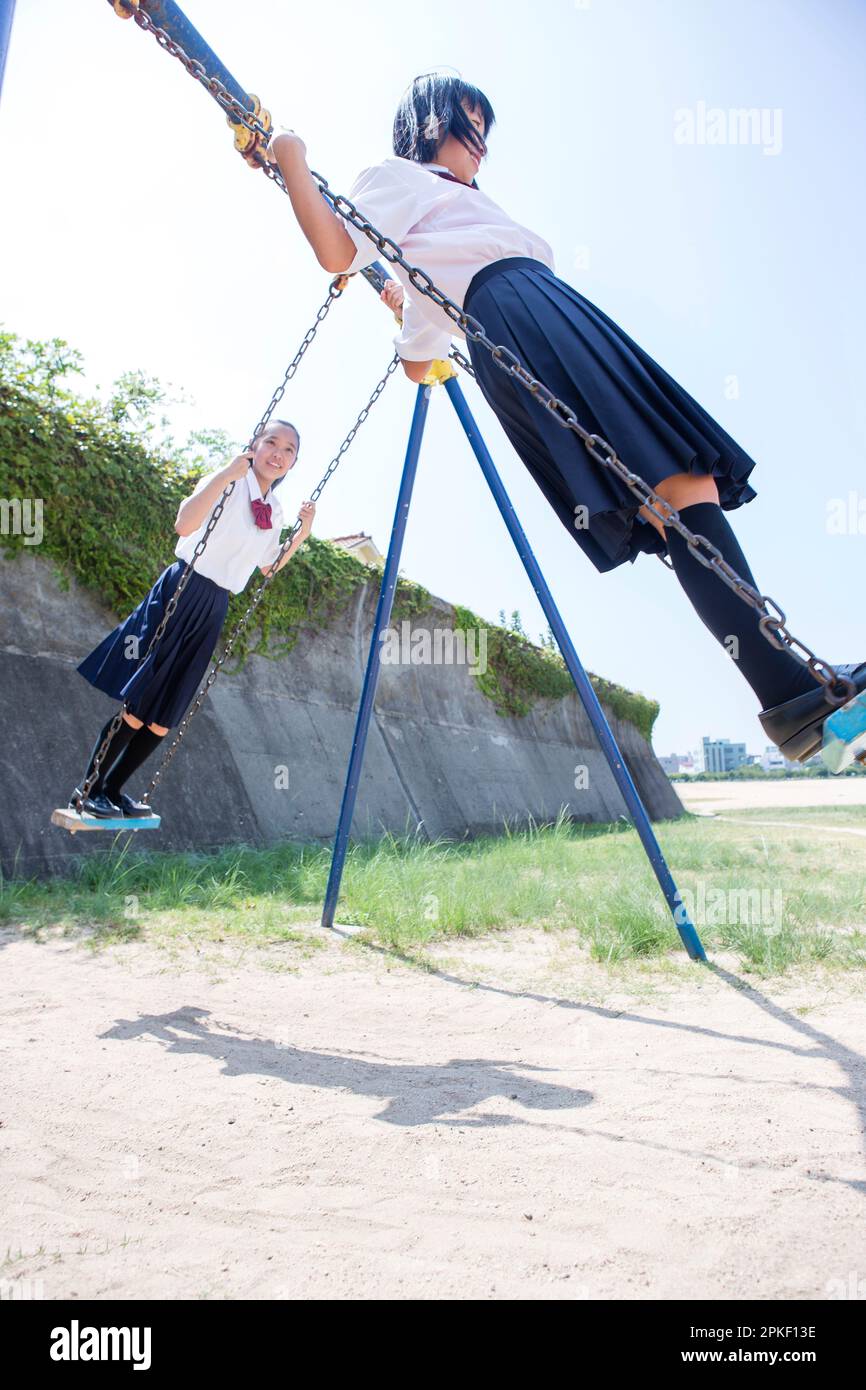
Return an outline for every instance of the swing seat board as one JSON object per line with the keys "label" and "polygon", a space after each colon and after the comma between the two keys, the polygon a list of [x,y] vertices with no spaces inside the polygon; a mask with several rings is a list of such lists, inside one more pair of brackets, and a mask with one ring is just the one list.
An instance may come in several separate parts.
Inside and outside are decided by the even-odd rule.
{"label": "swing seat board", "polygon": [[826,766],[834,773],[842,772],[855,761],[866,756],[866,690],[828,717],[824,723],[822,757]]}
{"label": "swing seat board", "polygon": [[161,816],[155,814],[149,817],[126,817],[101,818],[86,814],[82,815],[73,809],[68,807],[55,809],[51,815],[51,823],[74,833],[78,831],[159,829]]}

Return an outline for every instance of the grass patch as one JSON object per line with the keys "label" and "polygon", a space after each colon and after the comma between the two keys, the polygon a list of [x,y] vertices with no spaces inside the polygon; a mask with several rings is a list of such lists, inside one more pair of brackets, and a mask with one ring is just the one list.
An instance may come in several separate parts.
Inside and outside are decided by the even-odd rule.
{"label": "grass patch", "polygon": [[[524,925],[550,932],[573,929],[594,959],[611,965],[634,960],[659,961],[681,950],[678,934],[633,830],[623,822],[609,826],[572,824],[561,818],[556,823],[463,842],[390,835],[349,847],[338,921],[361,925],[370,941],[408,952],[449,939],[468,939]],[[90,948],[142,939],[170,951],[192,943],[225,942],[254,949],[285,942],[313,951],[325,941],[307,928],[319,916],[331,857],[328,848],[289,844],[266,850],[238,847],[211,854],[131,853],[128,848],[82,861],[73,878],[43,882],[0,881],[0,921],[39,940],[58,933],[83,938]],[[866,964],[866,846],[849,836],[790,834],[750,825],[747,814],[735,823],[689,817],[657,826],[657,834],[707,949],[734,953],[743,968],[768,977],[800,964],[853,969]],[[790,812],[791,829],[797,830],[799,812]]]}
{"label": "grass patch", "polygon": [[805,825],[824,826],[828,828],[845,827],[866,830],[866,804],[860,805],[822,805],[809,807],[769,806],[750,808],[737,808],[722,814],[735,816],[737,820],[750,820],[785,821],[791,823],[792,828],[797,828],[798,824]]}

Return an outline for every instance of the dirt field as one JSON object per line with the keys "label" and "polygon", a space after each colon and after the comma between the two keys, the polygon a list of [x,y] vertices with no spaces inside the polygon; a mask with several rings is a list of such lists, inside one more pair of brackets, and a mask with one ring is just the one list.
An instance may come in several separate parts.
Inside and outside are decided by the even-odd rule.
{"label": "dirt field", "polygon": [[866,1022],[860,978],[825,976],[756,990],[735,975],[688,965],[611,978],[566,936],[522,931],[441,951],[429,971],[335,938],[312,956],[295,947],[174,960],[146,945],[120,946],[100,955],[62,939],[40,945],[4,934],[2,1163],[4,1171],[3,1296],[193,1298],[828,1298],[866,1275],[864,1126]]}
{"label": "dirt field", "polygon": [[678,782],[673,785],[685,808],[694,813],[713,813],[752,808],[780,809],[784,807],[860,806],[866,804],[866,777],[856,778],[818,780],[810,778],[800,781],[786,780],[782,781]]}

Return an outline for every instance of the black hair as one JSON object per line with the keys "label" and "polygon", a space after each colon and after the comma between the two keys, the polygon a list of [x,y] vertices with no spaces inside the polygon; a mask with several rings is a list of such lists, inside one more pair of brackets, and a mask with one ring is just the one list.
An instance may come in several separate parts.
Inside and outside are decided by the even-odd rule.
{"label": "black hair", "polygon": [[[434,163],[438,145],[451,133],[470,151],[482,157],[487,154],[486,137],[495,120],[493,109],[484,92],[459,78],[434,72],[417,76],[402,97],[395,117],[393,129],[393,154],[421,163]],[[483,119],[485,140],[481,138],[462,107],[465,100],[471,109],[479,108]]]}
{"label": "black hair", "polygon": [[[293,430],[297,438],[296,462],[300,449],[300,434],[297,428],[292,422],[282,419],[271,419],[260,434],[264,435],[271,426],[276,425],[280,425]],[[271,490],[279,486],[285,479],[288,475],[288,472],[282,475],[271,484]]]}

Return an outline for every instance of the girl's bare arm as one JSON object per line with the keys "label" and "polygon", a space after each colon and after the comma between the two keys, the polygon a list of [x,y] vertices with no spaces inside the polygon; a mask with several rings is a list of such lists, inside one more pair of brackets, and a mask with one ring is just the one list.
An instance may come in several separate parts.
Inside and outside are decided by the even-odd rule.
{"label": "girl's bare arm", "polygon": [[184,500],[179,507],[175,524],[175,532],[182,537],[193,534],[206,521],[222,493],[230,483],[244,477],[250,465],[251,454],[241,454],[216,475],[201,492]]}
{"label": "girl's bare arm", "polygon": [[269,152],[281,173],[300,227],[312,247],[321,266],[330,273],[336,274],[345,271],[355,257],[356,247],[337,214],[333,212],[322,195],[306,164],[306,149],[302,140],[293,133],[282,133],[273,138],[269,146]]}
{"label": "girl's bare arm", "polygon": [[[288,191],[296,217],[321,266],[330,273],[344,272],[355,257],[356,248],[337,214],[333,212],[319,191],[306,163],[306,148],[303,141],[292,132],[276,135],[269,145],[269,153],[279,168]],[[403,359],[402,364],[406,377],[419,384],[430,370],[432,362],[413,362]],[[389,302],[388,296],[383,292],[382,298]]]}

